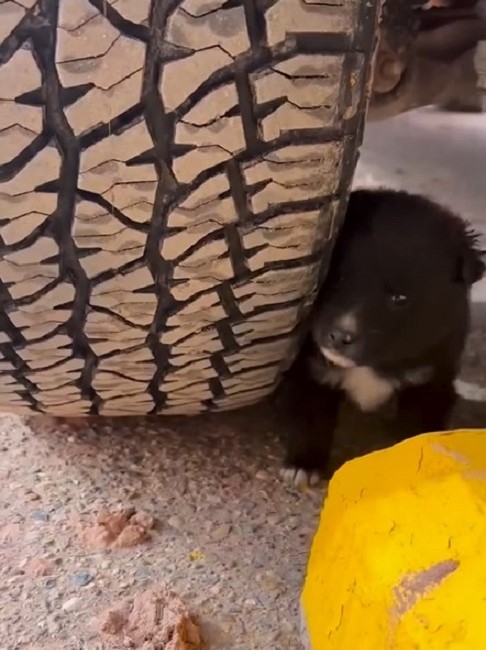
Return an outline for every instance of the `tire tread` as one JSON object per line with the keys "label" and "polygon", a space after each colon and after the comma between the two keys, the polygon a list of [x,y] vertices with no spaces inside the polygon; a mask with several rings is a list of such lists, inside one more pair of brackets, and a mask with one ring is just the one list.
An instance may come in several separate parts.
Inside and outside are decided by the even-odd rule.
{"label": "tire tread", "polygon": [[302,322],[319,285],[345,205],[362,132],[375,23],[379,3],[285,0],[219,0],[203,6],[195,0],[107,0],[79,0],[74,4],[68,0],[39,0],[0,4],[0,84],[4,90],[0,104],[0,194],[0,274],[3,311],[0,317],[0,408],[62,415],[95,414],[191,413],[246,405],[267,395],[294,354]]}

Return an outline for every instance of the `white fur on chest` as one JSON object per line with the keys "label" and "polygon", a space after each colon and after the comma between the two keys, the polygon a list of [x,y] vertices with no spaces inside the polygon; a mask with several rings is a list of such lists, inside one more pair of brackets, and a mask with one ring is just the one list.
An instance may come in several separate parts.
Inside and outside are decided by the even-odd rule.
{"label": "white fur on chest", "polygon": [[391,398],[397,387],[396,383],[393,380],[385,379],[377,375],[375,371],[368,367],[356,367],[347,369],[330,369],[329,377],[325,383],[341,388],[354,403],[364,412],[371,412],[379,408]]}
{"label": "white fur on chest", "polygon": [[406,371],[401,382],[398,378],[385,378],[376,373],[370,366],[360,366],[345,368],[327,365],[318,357],[310,358],[310,372],[316,382],[343,390],[352,401],[364,412],[371,412],[379,408],[387,402],[397,390],[405,384],[412,385],[419,385],[425,383],[431,379],[433,373],[431,368],[427,367],[418,368]]}

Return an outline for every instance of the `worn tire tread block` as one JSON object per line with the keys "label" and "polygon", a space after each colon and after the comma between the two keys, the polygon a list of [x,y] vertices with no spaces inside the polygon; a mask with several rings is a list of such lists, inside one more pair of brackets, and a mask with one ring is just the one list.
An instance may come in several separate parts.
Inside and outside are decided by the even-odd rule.
{"label": "worn tire tread block", "polygon": [[367,84],[379,3],[290,0],[217,0],[204,7],[194,0],[34,1],[1,3],[0,84],[3,89],[0,104],[0,292],[3,308],[0,318],[0,360],[1,408],[57,414],[191,413],[241,406],[268,395],[294,351],[301,321],[311,304],[347,198],[363,126]]}

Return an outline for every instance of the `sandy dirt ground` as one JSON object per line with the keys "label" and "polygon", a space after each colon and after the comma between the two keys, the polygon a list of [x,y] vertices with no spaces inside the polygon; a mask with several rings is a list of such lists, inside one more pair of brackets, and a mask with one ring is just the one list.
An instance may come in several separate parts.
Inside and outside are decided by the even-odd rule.
{"label": "sandy dirt ground", "polygon": [[[324,487],[301,494],[281,483],[278,472],[282,454],[269,408],[262,405],[241,412],[190,419],[132,419],[59,422],[44,418],[25,420],[6,414],[0,420],[0,650],[109,650],[113,648],[143,648],[147,650],[197,650],[197,635],[189,629],[194,619],[208,650],[294,650],[300,649],[298,603],[309,547],[318,518]],[[486,233],[484,170],[486,155],[486,117],[422,112],[370,127],[357,178],[358,184],[398,186],[427,192],[462,212]],[[390,442],[374,421],[357,429],[352,409],[343,415],[335,458],[337,462]],[[474,328],[464,362],[463,379],[474,385],[486,384],[486,321],[484,306],[476,303]],[[453,423],[458,426],[480,426],[486,424],[486,404],[460,402]],[[171,600],[165,589],[172,589],[186,605]],[[475,298],[481,300],[481,286]]]}

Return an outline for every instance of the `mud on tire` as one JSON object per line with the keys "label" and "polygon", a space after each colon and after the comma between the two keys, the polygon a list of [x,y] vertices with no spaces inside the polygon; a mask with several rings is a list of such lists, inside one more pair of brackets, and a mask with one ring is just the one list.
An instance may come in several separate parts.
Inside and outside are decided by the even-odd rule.
{"label": "mud on tire", "polygon": [[347,196],[361,136],[378,1],[345,0],[4,0],[0,1],[0,287],[0,409],[21,412],[35,410],[55,415],[165,413],[190,413],[245,405],[268,394],[294,350],[299,323],[312,301]]}

